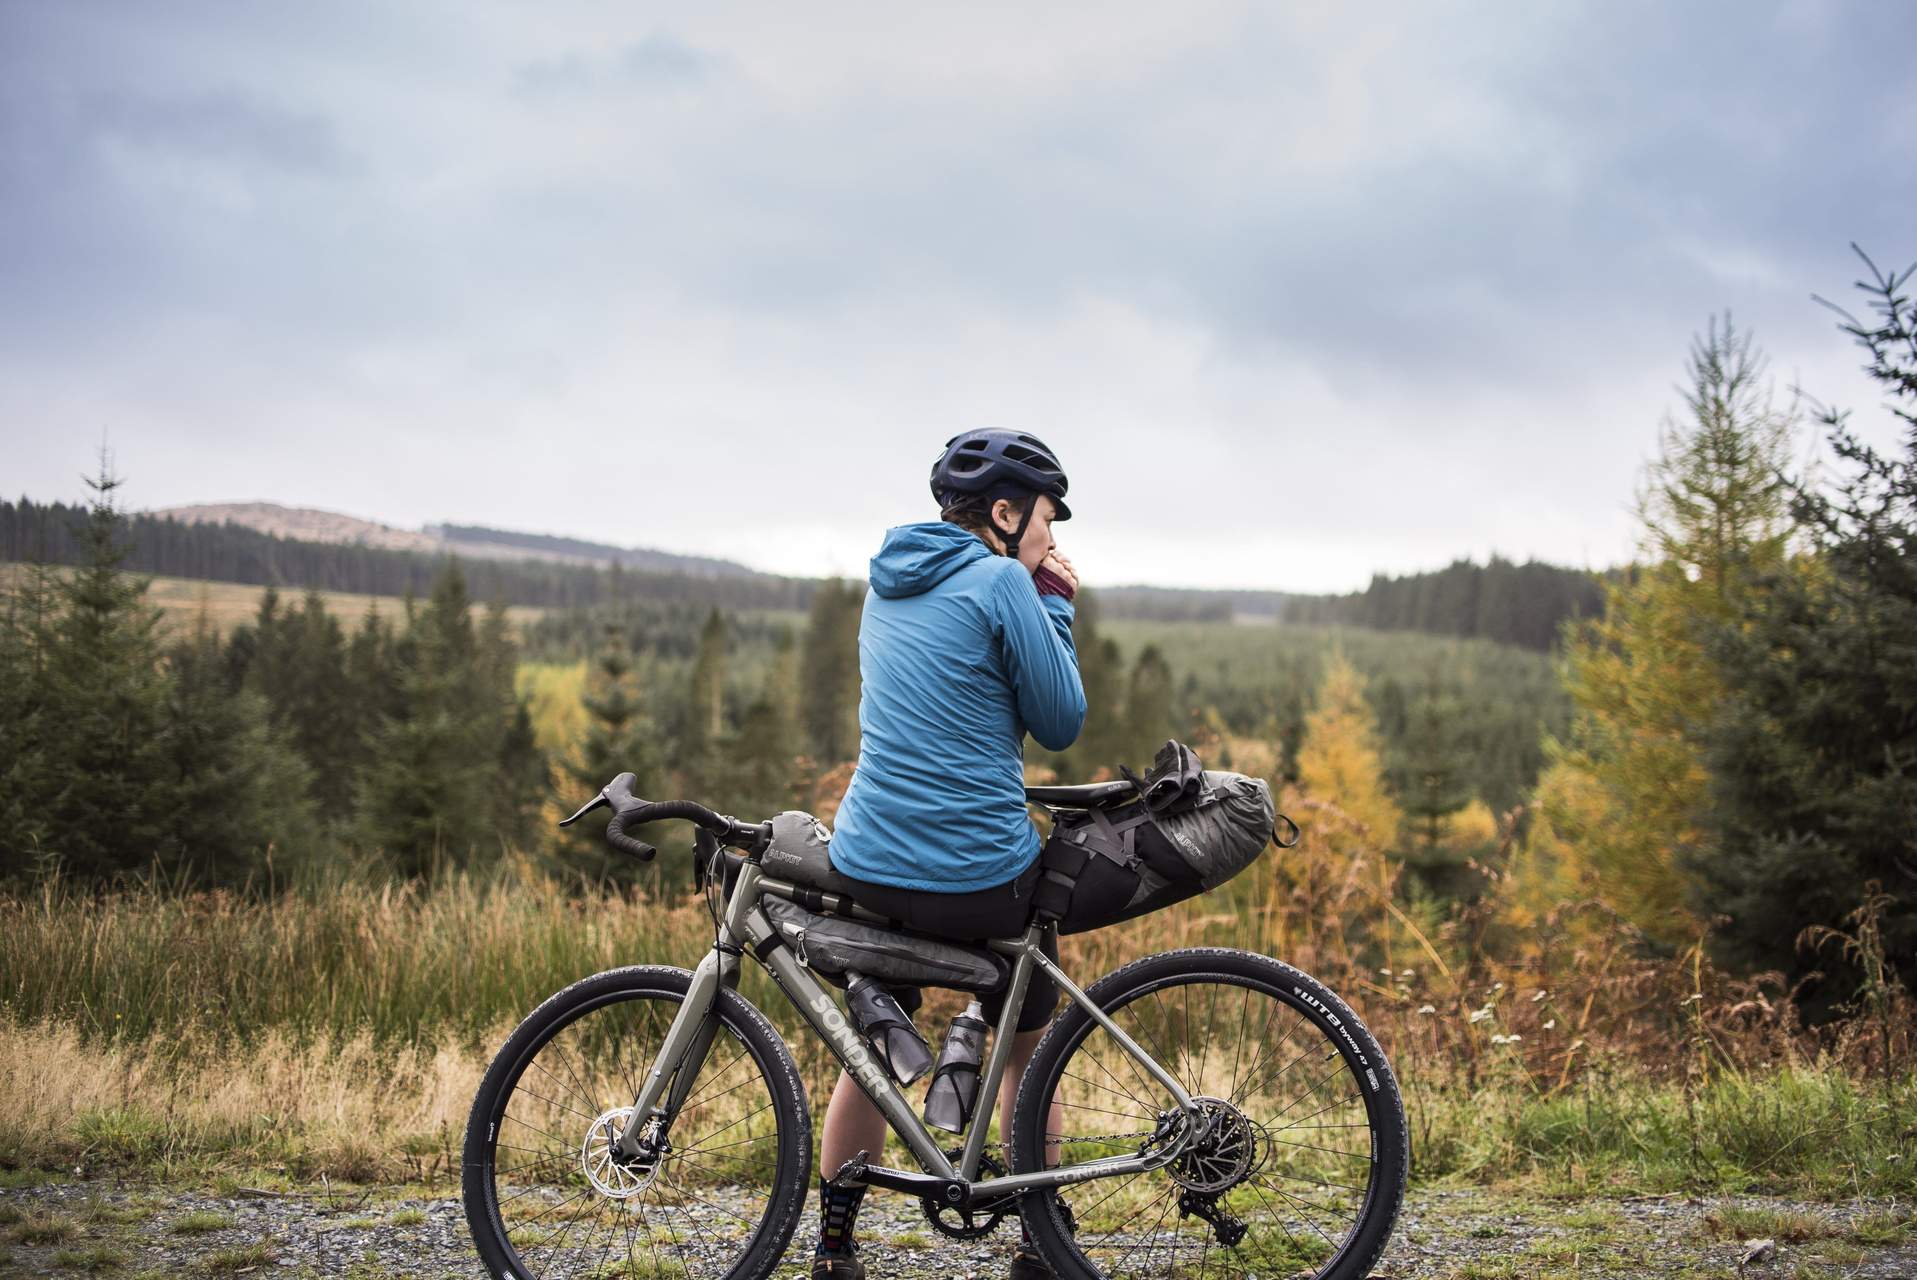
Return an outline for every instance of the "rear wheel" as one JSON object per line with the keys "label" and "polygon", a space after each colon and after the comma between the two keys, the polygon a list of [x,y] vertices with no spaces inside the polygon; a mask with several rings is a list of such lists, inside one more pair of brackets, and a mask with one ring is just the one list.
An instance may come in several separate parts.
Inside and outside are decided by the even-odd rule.
{"label": "rear wheel", "polygon": [[[1085,1180],[1023,1195],[1020,1210],[1041,1249],[1061,1278],[1307,1276],[1344,1280],[1366,1276],[1386,1245],[1402,1199],[1409,1161],[1407,1127],[1395,1080],[1374,1038],[1342,1001],[1310,976],[1268,957],[1223,949],[1196,949],[1151,956],[1104,977],[1087,990],[1096,1003],[1198,1101],[1207,1118],[1202,1134],[1171,1164],[1155,1171]],[[1073,1005],[1058,1019],[1039,1046],[1021,1084],[1013,1125],[1015,1173],[1165,1149],[1187,1124],[1171,1095],[1082,1010]],[[1058,1131],[1048,1132],[1046,1116],[1056,1103]]]}
{"label": "rear wheel", "polygon": [[633,1277],[751,1280],[771,1274],[792,1236],[809,1187],[812,1136],[804,1092],[790,1054],[764,1016],[734,992],[722,989],[715,1004],[719,1029],[655,1160],[624,1161],[612,1146],[690,984],[689,972],[666,967],[633,967],[594,975],[551,997],[521,1024],[494,1059],[475,1098],[465,1140],[463,1187],[467,1219],[480,1256],[493,1276],[515,1280]]}

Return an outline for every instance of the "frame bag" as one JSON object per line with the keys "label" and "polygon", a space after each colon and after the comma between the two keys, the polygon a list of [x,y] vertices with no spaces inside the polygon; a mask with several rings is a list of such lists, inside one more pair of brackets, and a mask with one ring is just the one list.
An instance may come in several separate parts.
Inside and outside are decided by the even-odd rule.
{"label": "frame bag", "polygon": [[[1283,818],[1291,839],[1277,842],[1274,823],[1279,819],[1266,781],[1231,772],[1197,770],[1188,749],[1178,747],[1191,764],[1185,785],[1169,790],[1173,798],[1158,812],[1144,798],[1116,807],[1060,812],[1042,854],[1045,870],[1034,897],[1039,911],[1057,920],[1061,934],[1084,932],[1142,915],[1216,888],[1253,863],[1274,840],[1284,848],[1296,843],[1297,827]],[[1155,793],[1141,782],[1139,791],[1149,797]]]}
{"label": "frame bag", "polygon": [[1001,988],[1007,977],[1006,963],[994,952],[957,943],[895,931],[843,917],[821,915],[781,898],[766,898],[761,906],[783,941],[793,948],[801,963],[826,977],[843,980],[850,971],[901,986],[929,985],[985,993]]}

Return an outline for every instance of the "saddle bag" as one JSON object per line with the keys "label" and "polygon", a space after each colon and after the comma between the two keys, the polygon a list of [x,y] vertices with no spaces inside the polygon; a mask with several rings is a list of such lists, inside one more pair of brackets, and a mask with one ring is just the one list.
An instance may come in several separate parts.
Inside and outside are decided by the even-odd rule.
{"label": "saddle bag", "polygon": [[1004,986],[1009,971],[1004,960],[992,951],[919,935],[902,933],[843,917],[822,915],[783,899],[767,897],[762,908],[784,942],[792,948],[801,962],[826,977],[841,980],[852,971],[896,986],[928,985],[987,994]]}
{"label": "saddle bag", "polygon": [[[1188,748],[1170,742],[1177,786],[1152,786],[1152,775],[1137,788],[1142,798],[1117,807],[1060,811],[1041,855],[1045,869],[1034,898],[1039,912],[1057,920],[1061,934],[1085,932],[1157,910],[1220,886],[1255,861],[1274,840],[1278,816],[1266,781],[1231,772],[1198,770]],[[1297,827],[1282,818],[1290,833],[1280,848],[1296,843]]]}

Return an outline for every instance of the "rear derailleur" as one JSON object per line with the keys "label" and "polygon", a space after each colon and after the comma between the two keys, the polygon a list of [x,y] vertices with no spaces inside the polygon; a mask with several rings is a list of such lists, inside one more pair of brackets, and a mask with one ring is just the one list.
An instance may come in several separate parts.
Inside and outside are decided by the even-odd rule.
{"label": "rear derailleur", "polygon": [[1209,1224],[1220,1244],[1227,1248],[1235,1247],[1247,1233],[1247,1225],[1218,1204],[1218,1196],[1187,1190],[1180,1197],[1178,1208],[1180,1219],[1196,1216]]}

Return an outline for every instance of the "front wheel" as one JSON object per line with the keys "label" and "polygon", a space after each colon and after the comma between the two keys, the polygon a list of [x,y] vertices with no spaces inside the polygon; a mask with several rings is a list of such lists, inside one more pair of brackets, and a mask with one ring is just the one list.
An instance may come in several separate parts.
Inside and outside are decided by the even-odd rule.
{"label": "front wheel", "polygon": [[[1325,1280],[1354,1280],[1367,1274],[1385,1248],[1402,1199],[1409,1162],[1407,1125],[1395,1080],[1376,1041],[1344,1002],[1315,979],[1270,957],[1221,948],[1162,953],[1121,968],[1090,986],[1087,994],[1197,1101],[1207,1120],[1174,1161],[1154,1171],[1086,1179],[1022,1196],[1020,1212],[1057,1275],[1075,1280],[1109,1277],[1260,1277],[1308,1275]],[[1013,1161],[1017,1173],[1166,1149],[1188,1124],[1171,1096],[1101,1027],[1075,1004],[1053,1024],[1023,1076],[1014,1117]]]}
{"label": "front wheel", "polygon": [[791,1056],[765,1017],[735,992],[721,989],[715,1006],[719,1026],[697,1077],[690,1083],[656,1160],[641,1164],[622,1160],[612,1146],[689,988],[691,974],[681,969],[648,966],[613,970],[582,980],[547,1000],[516,1029],[489,1067],[474,1101],[464,1146],[463,1193],[469,1226],[482,1261],[497,1280],[658,1276],[752,1280],[771,1274],[794,1232],[810,1184],[811,1130],[805,1095]]}

